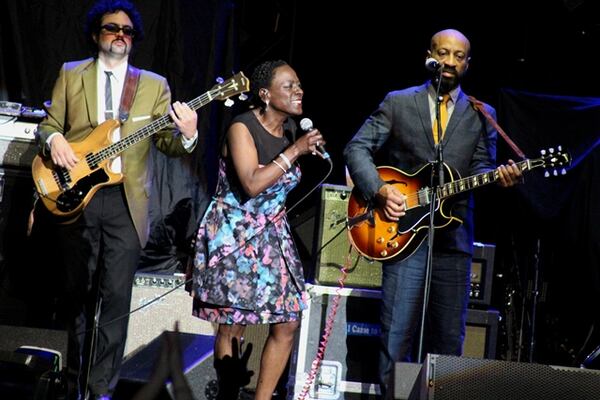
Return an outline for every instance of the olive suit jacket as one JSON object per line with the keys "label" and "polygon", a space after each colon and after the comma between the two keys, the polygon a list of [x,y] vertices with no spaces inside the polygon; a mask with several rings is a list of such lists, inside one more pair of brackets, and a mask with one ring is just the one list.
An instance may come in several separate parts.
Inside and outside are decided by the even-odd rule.
{"label": "olive suit jacket", "polygon": [[[97,83],[97,59],[89,59],[65,63],[62,67],[52,93],[51,103],[46,104],[47,117],[38,125],[37,136],[43,155],[48,156],[47,138],[55,132],[62,133],[69,142],[81,142],[98,126]],[[151,180],[149,156],[152,142],[146,138],[121,153],[125,192],[129,210],[142,247],[146,244],[149,232],[148,212]],[[141,70],[139,82],[129,113],[128,119],[122,123],[120,130],[121,139],[128,136],[168,112],[171,101],[170,89],[165,78],[149,71]],[[179,132],[173,128],[166,128],[150,136],[158,149],[168,155],[175,156],[187,154],[190,150],[184,148]]]}

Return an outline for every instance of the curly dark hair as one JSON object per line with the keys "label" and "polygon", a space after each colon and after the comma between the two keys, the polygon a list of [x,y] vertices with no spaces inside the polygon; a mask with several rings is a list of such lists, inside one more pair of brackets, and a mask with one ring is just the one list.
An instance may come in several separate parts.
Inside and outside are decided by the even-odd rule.
{"label": "curly dark hair", "polygon": [[254,70],[250,80],[251,88],[251,103],[256,107],[260,108],[261,113],[265,112],[266,105],[259,96],[260,89],[270,87],[274,76],[274,70],[279,67],[287,65],[289,64],[282,60],[273,60],[271,61],[266,61],[258,65]]}
{"label": "curly dark hair", "polygon": [[131,20],[135,31],[135,35],[132,39],[132,43],[137,43],[143,39],[144,35],[141,17],[139,13],[133,4],[127,0],[98,0],[92,7],[88,13],[87,16],[85,28],[85,32],[90,49],[93,53],[97,53],[98,49],[98,45],[93,39],[93,34],[99,34],[101,29],[100,25],[102,18],[105,14],[115,13],[119,11],[126,13]]}

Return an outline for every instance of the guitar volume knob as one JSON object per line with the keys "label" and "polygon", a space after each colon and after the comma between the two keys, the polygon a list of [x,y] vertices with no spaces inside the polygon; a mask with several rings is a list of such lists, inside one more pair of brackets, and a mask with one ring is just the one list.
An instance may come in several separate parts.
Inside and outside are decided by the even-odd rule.
{"label": "guitar volume knob", "polygon": [[376,241],[378,244],[382,244],[384,242],[384,238],[382,237],[379,237],[379,239],[378,237]]}
{"label": "guitar volume knob", "polygon": [[387,229],[387,232],[390,233],[394,233],[395,230],[393,226],[389,226]]}
{"label": "guitar volume knob", "polygon": [[382,257],[386,257],[388,253],[387,254],[387,250],[382,250],[380,253],[380,254]]}
{"label": "guitar volume knob", "polygon": [[388,243],[388,247],[391,247],[393,249],[397,249],[399,246],[398,242],[394,241]]}

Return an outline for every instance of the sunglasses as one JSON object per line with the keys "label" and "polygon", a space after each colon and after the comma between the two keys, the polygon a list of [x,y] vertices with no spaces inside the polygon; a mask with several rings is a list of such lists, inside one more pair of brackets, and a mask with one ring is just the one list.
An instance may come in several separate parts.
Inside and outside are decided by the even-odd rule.
{"label": "sunglasses", "polygon": [[116,34],[122,31],[124,36],[127,36],[132,38],[135,36],[136,32],[134,28],[130,26],[124,25],[126,26],[119,26],[118,24],[112,23],[111,23],[104,25],[100,28],[112,34]]}

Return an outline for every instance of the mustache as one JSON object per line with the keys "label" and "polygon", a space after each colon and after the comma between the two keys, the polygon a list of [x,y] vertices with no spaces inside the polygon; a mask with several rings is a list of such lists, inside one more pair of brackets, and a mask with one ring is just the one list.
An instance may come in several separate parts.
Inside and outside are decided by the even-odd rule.
{"label": "mustache", "polygon": [[118,38],[116,39],[114,39],[111,43],[111,45],[117,42],[120,42],[126,45],[127,47],[127,42],[125,40]]}
{"label": "mustache", "polygon": [[457,72],[455,67],[444,67],[442,71],[443,72],[447,72],[451,73],[455,75],[457,75]]}

